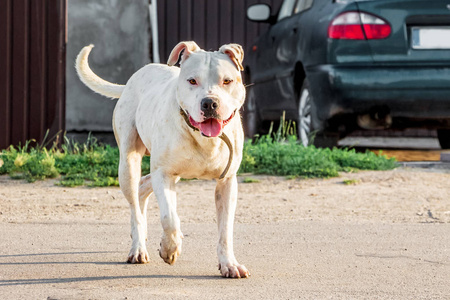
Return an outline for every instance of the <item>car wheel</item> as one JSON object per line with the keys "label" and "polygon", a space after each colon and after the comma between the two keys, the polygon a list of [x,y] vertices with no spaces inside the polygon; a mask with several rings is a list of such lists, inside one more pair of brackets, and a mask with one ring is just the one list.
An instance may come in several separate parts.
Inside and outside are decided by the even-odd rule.
{"label": "car wheel", "polygon": [[305,79],[301,90],[298,102],[298,135],[301,143],[306,147],[310,144],[311,135],[312,131],[311,122],[311,111],[312,101],[310,92],[309,87],[309,83],[307,79]]}
{"label": "car wheel", "polygon": [[258,112],[256,108],[254,93],[252,88],[248,88],[247,94],[247,98],[244,105],[243,110],[243,125],[245,137],[252,138],[260,132],[260,127],[261,123]]}
{"label": "car wheel", "polygon": [[446,130],[445,129],[441,130],[437,130],[437,134],[440,145],[442,149],[450,149],[450,130]]}
{"label": "car wheel", "polygon": [[303,85],[299,94],[298,103],[298,123],[297,128],[300,141],[305,147],[310,145],[314,145],[318,147],[327,148],[332,148],[338,146],[339,136],[338,132],[320,131],[315,130],[312,124],[312,108],[314,99],[313,98],[310,91],[310,87],[308,79],[304,79]]}

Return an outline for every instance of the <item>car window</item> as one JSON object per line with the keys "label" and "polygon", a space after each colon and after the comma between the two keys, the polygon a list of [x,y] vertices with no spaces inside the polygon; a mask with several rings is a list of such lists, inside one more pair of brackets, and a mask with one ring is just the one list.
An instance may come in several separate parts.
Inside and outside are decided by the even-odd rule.
{"label": "car window", "polygon": [[298,1],[294,9],[294,14],[300,13],[305,10],[309,9],[312,5],[314,0],[298,0]]}
{"label": "car window", "polygon": [[277,21],[279,21],[287,17],[291,16],[293,11],[296,0],[285,0],[282,5],[279,12],[278,16]]}

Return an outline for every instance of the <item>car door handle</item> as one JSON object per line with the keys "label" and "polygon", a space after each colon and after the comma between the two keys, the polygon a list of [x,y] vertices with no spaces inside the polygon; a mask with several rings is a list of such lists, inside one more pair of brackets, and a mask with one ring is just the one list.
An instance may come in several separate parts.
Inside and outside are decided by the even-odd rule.
{"label": "car door handle", "polygon": [[297,27],[293,27],[292,30],[294,33],[297,33]]}

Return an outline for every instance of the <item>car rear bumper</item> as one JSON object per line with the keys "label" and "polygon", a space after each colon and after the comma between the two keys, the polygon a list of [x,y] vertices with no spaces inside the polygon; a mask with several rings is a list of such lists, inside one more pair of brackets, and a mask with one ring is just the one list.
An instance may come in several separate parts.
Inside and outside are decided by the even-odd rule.
{"label": "car rear bumper", "polygon": [[387,109],[392,117],[431,119],[450,119],[450,65],[444,66],[433,65],[423,66],[419,65],[409,66],[400,66],[352,65],[348,66],[334,65],[322,65],[306,69],[307,76],[309,80],[314,101],[313,116],[314,127],[322,129],[325,125],[326,121],[340,114],[363,114],[369,112],[378,106]]}

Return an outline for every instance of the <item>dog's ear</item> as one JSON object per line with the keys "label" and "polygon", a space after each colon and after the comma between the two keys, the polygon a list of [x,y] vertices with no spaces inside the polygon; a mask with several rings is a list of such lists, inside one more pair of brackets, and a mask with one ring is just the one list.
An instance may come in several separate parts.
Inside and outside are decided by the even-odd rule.
{"label": "dog's ear", "polygon": [[195,42],[191,41],[184,41],[186,42],[181,42],[177,44],[171,52],[167,62],[168,65],[171,66],[175,65],[177,63],[181,55],[181,62],[182,62],[188,58],[190,54],[199,50],[201,49],[199,47]]}
{"label": "dog's ear", "polygon": [[242,63],[244,56],[244,52],[242,46],[238,44],[226,44],[222,46],[221,46],[219,50],[219,52],[221,52],[229,56],[240,72],[244,70]]}

